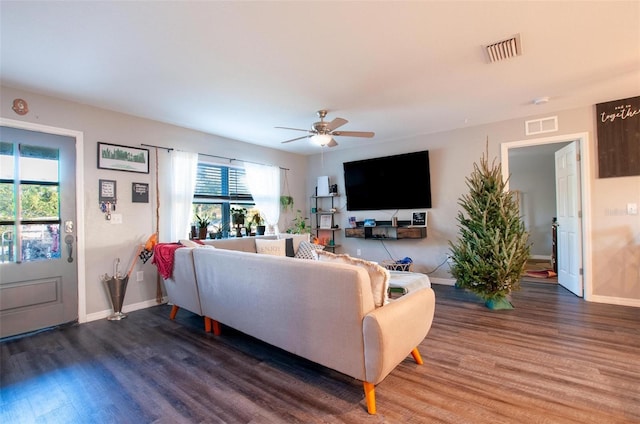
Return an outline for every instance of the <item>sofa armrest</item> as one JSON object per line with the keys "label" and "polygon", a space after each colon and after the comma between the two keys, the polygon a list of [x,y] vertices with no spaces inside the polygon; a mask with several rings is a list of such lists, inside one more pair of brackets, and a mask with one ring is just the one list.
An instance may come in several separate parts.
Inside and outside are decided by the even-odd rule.
{"label": "sofa armrest", "polygon": [[435,295],[432,289],[425,287],[401,297],[382,307],[376,309],[365,316],[363,322],[363,330],[365,354],[366,381],[373,384],[379,383],[423,341],[431,326],[435,310]]}

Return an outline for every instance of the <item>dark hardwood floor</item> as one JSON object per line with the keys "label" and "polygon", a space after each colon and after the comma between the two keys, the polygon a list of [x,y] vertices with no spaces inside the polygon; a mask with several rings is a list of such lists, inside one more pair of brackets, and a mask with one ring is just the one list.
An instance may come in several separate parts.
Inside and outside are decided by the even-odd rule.
{"label": "dark hardwood floor", "polygon": [[473,295],[452,287],[434,285],[438,305],[433,327],[420,348],[425,364],[417,366],[410,356],[376,388],[378,416],[367,415],[361,382],[286,353],[225,327],[221,338],[204,333],[202,319],[181,310],[175,322],[168,319],[170,307],[165,305],[131,313],[127,319],[119,322],[97,321],[0,342],[0,423],[329,423],[640,423],[640,308],[587,303],[557,285],[524,282],[523,289],[512,296],[516,310],[491,312]]}

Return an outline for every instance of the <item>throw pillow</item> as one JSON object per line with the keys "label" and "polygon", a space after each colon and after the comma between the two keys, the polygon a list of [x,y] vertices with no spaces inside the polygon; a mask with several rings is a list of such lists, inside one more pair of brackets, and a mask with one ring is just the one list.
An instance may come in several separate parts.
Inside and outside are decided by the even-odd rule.
{"label": "throw pillow", "polygon": [[278,235],[278,239],[291,239],[293,243],[293,257],[297,253],[301,242],[305,241],[310,242],[310,233],[302,234],[293,234],[283,233]]}
{"label": "throw pillow", "polygon": [[256,249],[256,253],[260,254],[264,254],[278,256],[286,256],[286,242],[284,239],[280,240],[265,240],[257,238],[255,239]]}
{"label": "throw pillow", "polygon": [[295,254],[295,258],[317,260],[318,256],[317,252],[323,250],[324,246],[311,243],[307,241],[302,241],[299,246],[297,253]]}
{"label": "throw pillow", "polygon": [[202,244],[199,244],[192,240],[184,239],[182,239],[178,242],[182,245],[186,247],[198,247]]}
{"label": "throw pillow", "polygon": [[375,306],[378,307],[385,305],[389,302],[388,294],[390,274],[388,270],[374,262],[372,262],[357,258],[353,258],[346,254],[336,254],[325,251],[318,252],[319,260],[324,261],[345,263],[362,267],[368,272]]}

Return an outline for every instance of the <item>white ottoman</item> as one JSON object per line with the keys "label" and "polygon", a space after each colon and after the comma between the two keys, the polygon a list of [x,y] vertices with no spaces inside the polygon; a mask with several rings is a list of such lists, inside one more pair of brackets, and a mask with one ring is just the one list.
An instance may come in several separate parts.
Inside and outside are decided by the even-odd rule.
{"label": "white ottoman", "polygon": [[405,294],[411,291],[424,287],[430,287],[430,281],[428,276],[421,273],[397,271],[389,271],[390,275],[389,286],[390,292]]}

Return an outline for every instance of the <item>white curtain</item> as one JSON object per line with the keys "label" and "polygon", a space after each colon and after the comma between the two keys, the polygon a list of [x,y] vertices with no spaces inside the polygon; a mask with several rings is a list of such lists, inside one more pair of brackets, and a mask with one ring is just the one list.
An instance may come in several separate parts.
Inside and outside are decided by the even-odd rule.
{"label": "white curtain", "polygon": [[196,181],[198,157],[197,153],[192,153],[173,150],[159,157],[159,186],[160,204],[159,213],[160,217],[159,242],[176,242],[181,239],[188,239],[192,217],[192,205]]}
{"label": "white curtain", "polygon": [[277,225],[280,213],[280,168],[276,166],[262,165],[251,163],[244,163],[245,168],[247,184],[254,200],[256,207],[261,213],[266,223],[268,233],[275,234],[280,233]]}

